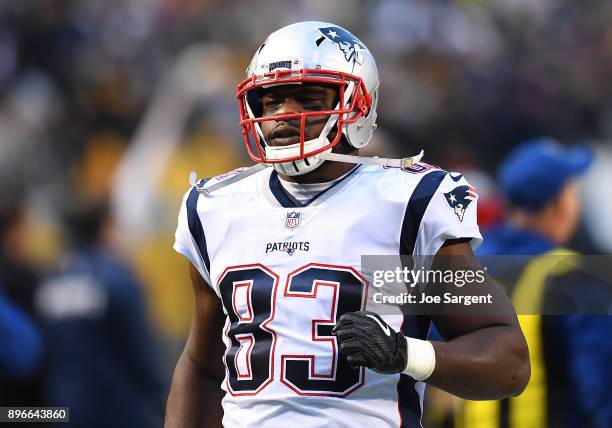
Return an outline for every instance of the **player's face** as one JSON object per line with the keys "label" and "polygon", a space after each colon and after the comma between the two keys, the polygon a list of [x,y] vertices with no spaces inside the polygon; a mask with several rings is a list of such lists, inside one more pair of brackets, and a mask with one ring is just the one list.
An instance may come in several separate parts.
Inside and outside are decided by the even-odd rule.
{"label": "player's face", "polygon": [[[331,87],[309,84],[300,85],[284,85],[272,87],[265,90],[262,100],[263,104],[263,117],[285,114],[320,111],[333,109],[337,101],[337,90]],[[283,146],[300,143],[300,118],[290,119],[265,121],[261,123],[261,128],[265,138],[270,146]],[[320,134],[328,119],[329,115],[306,117],[304,142],[317,138]]]}

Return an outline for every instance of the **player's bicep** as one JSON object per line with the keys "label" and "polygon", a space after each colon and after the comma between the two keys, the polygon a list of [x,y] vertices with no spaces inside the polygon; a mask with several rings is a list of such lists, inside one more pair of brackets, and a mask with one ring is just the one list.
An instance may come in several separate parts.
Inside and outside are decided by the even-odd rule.
{"label": "player's bicep", "polygon": [[194,295],[194,309],[189,337],[185,349],[185,354],[199,369],[204,371],[211,377],[222,379],[224,375],[223,370],[222,359],[224,348],[221,338],[221,333],[224,325],[225,317],[218,297],[204,280],[196,268],[190,263],[190,274]]}
{"label": "player's bicep", "polygon": [[452,283],[439,284],[426,287],[426,293],[442,295],[449,292],[454,296],[491,296],[491,303],[487,303],[467,306],[460,305],[454,306],[452,311],[448,311],[439,305],[432,305],[429,309],[431,319],[442,336],[447,340],[481,329],[496,326],[518,326],[518,322],[514,308],[506,294],[484,270],[477,260],[469,243],[464,239],[448,241],[440,248],[433,260],[431,269],[435,270],[448,271],[478,271],[483,272],[484,282],[476,284],[469,284],[459,287]]}

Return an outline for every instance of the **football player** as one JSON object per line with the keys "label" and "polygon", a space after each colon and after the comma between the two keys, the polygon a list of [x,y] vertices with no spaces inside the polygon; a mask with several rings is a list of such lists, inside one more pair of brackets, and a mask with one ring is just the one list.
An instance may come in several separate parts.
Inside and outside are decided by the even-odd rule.
{"label": "football player", "polygon": [[[224,425],[228,427],[329,426],[420,426],[424,381],[467,399],[492,399],[520,393],[529,379],[528,351],[512,305],[488,279],[480,287],[500,302],[494,313],[480,316],[453,315],[437,316],[379,314],[366,310],[368,283],[360,271],[362,254],[435,256],[434,265],[441,267],[445,256],[460,256],[465,265],[475,266],[472,250],[482,241],[476,222],[476,194],[463,177],[411,159],[360,158],[359,150],[369,142],[375,128],[379,78],[373,55],[357,37],[337,25],[321,22],[299,22],[272,33],[258,49],[237,92],[243,134],[248,152],[257,166],[194,183],[182,202],[174,248],[189,259],[196,304],[189,338],[176,367],[167,406],[166,427],[204,427]],[[425,341],[431,320],[447,341]]]}

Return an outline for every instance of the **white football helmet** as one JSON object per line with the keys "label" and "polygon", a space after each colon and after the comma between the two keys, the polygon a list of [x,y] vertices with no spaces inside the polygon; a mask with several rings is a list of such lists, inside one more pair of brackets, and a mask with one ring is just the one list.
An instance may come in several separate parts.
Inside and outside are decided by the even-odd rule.
{"label": "white football helmet", "polygon": [[[373,56],[363,43],[350,32],[334,24],[314,21],[307,21],[286,26],[271,34],[256,52],[247,70],[247,78],[237,86],[237,98],[239,103],[242,132],[249,156],[256,162],[272,165],[279,173],[290,175],[301,175],[316,169],[323,161],[322,153],[328,153],[339,143],[342,134],[351,146],[358,148],[367,145],[376,126],[376,111],[379,81],[378,72]],[[262,117],[261,91],[271,85],[317,83],[338,86],[339,101],[333,110],[303,112]],[[265,121],[289,120],[300,119],[300,143],[283,146],[270,146],[263,135],[260,124]],[[328,119],[318,138],[304,142],[304,130],[307,118],[313,116]],[[331,141],[327,138],[336,126],[339,131]]]}

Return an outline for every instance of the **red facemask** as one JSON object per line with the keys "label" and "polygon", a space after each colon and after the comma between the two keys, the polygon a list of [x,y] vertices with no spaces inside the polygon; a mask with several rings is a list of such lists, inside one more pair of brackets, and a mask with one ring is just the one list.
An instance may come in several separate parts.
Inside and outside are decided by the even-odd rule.
{"label": "red facemask", "polygon": [[[254,161],[262,163],[276,163],[291,162],[319,154],[337,145],[342,135],[341,131],[344,125],[354,123],[361,117],[367,115],[372,106],[372,97],[367,91],[362,79],[351,74],[327,70],[312,69],[292,70],[285,69],[249,77],[237,86],[237,97],[239,105],[242,133],[249,156]],[[262,117],[262,104],[259,92],[269,86],[287,84],[298,84],[307,83],[334,85],[338,87],[339,102],[336,109],[275,115]],[[266,145],[261,128],[260,123],[267,121],[281,121],[283,120],[299,120],[300,137],[299,150],[293,150],[291,156],[272,159],[266,156],[265,149]],[[338,131],[332,141],[326,139],[326,143],[307,150],[305,146],[305,130],[307,119],[313,117],[327,119],[331,117],[337,118],[335,122]],[[328,134],[332,127],[326,126],[322,134]]]}

